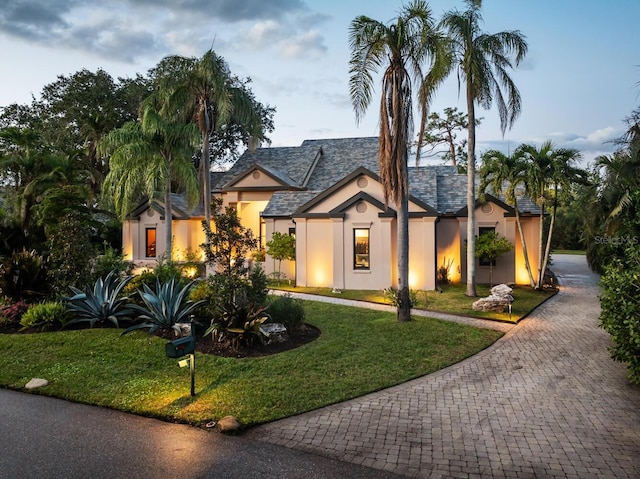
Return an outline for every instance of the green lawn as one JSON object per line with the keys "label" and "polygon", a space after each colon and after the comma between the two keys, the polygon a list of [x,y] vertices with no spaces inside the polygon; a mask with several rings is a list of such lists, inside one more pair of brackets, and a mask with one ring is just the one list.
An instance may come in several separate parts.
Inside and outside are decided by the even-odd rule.
{"label": "green lawn", "polygon": [[[548,290],[542,291],[536,291],[526,286],[515,286],[513,294],[514,298],[511,314],[507,311],[502,313],[496,312],[479,312],[472,309],[472,303],[480,297],[488,296],[490,288],[488,285],[477,285],[478,298],[470,298],[465,295],[466,285],[462,284],[441,286],[442,292],[434,291],[420,291],[416,292],[418,302],[414,307],[418,309],[435,311],[479,318],[490,319],[515,323],[524,317],[537,306],[553,295],[555,291]],[[390,304],[382,291],[352,290],[344,290],[339,293],[334,293],[331,288],[296,287],[283,285],[270,285],[275,289],[325,296],[387,304]]]}
{"label": "green lawn", "polygon": [[397,323],[394,314],[315,302],[305,302],[308,322],[323,331],[317,340],[299,348],[268,357],[235,359],[196,353],[196,396],[191,398],[188,368],[179,368],[176,360],[166,358],[164,352],[165,340],[139,331],[122,337],[115,329],[73,330],[60,332],[28,334],[0,334],[0,386],[21,389],[32,377],[46,378],[51,383],[35,392],[81,402],[109,407],[143,415],[200,425],[227,415],[235,415],[248,427],[349,399],[431,373],[479,352],[498,339],[502,333],[449,322],[420,317],[409,323]]}
{"label": "green lawn", "polygon": [[552,254],[552,257],[555,253],[560,255],[564,254],[579,255],[586,255],[586,252],[583,250],[554,250]]}

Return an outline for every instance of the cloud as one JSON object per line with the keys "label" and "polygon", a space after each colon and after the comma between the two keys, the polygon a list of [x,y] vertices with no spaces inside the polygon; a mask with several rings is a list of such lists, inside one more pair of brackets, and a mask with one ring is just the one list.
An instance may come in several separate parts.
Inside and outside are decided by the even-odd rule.
{"label": "cloud", "polygon": [[559,147],[572,148],[587,152],[596,151],[607,151],[611,152],[615,150],[615,146],[612,142],[621,135],[622,131],[612,127],[608,126],[593,131],[585,135],[561,133],[554,133],[549,135],[551,140]]}
{"label": "cloud", "polygon": [[288,38],[281,46],[283,55],[288,58],[292,58],[296,59],[326,53],[327,48],[323,43],[323,37],[316,31],[309,31],[299,35]]}
{"label": "cloud", "polygon": [[294,12],[277,19],[269,19],[245,24],[244,28],[241,27],[231,43],[236,45],[237,50],[261,51],[268,50],[285,59],[316,58],[326,53],[328,49],[325,44],[324,38],[316,28],[329,17],[318,14],[309,14],[305,12]]}
{"label": "cloud", "polygon": [[31,41],[42,42],[62,31],[69,28],[69,24],[63,18],[77,3],[72,0],[68,2],[62,1],[33,0],[29,1],[7,0],[0,11],[0,31],[12,36]]}
{"label": "cloud", "polygon": [[0,32],[29,42],[57,48],[67,48],[79,51],[86,51],[106,59],[132,62],[144,57],[172,54],[198,54],[215,43],[217,49],[224,46],[255,51],[270,49],[286,58],[299,58],[310,55],[320,55],[327,51],[323,37],[314,28],[329,17],[312,11],[302,0],[125,0],[105,0],[92,4],[84,0],[6,0],[0,13]]}
{"label": "cloud", "polygon": [[237,22],[280,18],[290,12],[308,12],[308,7],[301,0],[183,0],[127,0],[131,5],[145,5],[156,8],[160,7],[164,9],[176,12],[182,12],[195,13],[201,16],[212,16],[227,22]]}
{"label": "cloud", "polygon": [[284,26],[273,20],[267,20],[265,21],[257,22],[251,26],[244,36],[244,43],[246,47],[254,49],[262,49],[266,45],[270,45],[281,42],[285,38],[283,34]]}
{"label": "cloud", "polygon": [[570,148],[579,150],[582,155],[582,167],[592,163],[595,158],[601,155],[608,155],[614,152],[617,148],[613,141],[621,136],[623,132],[621,130],[608,126],[593,131],[584,135],[572,133],[558,132],[550,133],[543,137],[532,137],[516,140],[496,140],[490,139],[478,141],[477,146],[478,156],[481,156],[483,152],[492,149],[508,154],[520,145],[524,143],[539,146],[546,141],[551,140],[554,146],[558,148]]}

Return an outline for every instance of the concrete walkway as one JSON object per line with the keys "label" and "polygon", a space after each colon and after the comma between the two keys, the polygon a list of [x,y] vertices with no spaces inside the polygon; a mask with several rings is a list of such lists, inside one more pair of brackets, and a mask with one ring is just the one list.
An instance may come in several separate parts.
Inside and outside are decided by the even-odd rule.
{"label": "concrete walkway", "polygon": [[411,477],[428,478],[640,478],[640,388],[627,384],[624,365],[612,362],[607,351],[609,336],[598,327],[599,310],[597,277],[588,270],[584,256],[555,256],[553,265],[562,286],[561,292],[516,326],[506,326],[509,330],[503,338],[482,353],[439,372],[399,386],[305,414],[268,424],[249,431],[246,437]]}

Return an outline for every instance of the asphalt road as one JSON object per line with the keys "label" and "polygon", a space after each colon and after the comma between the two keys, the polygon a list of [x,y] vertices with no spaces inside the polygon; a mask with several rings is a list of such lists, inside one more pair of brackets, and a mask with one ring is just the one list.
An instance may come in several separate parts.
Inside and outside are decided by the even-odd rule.
{"label": "asphalt road", "polygon": [[0,389],[0,435],[2,442],[0,457],[0,478],[22,479],[61,478],[68,479],[81,478],[104,479],[111,478],[162,479],[220,478],[337,479],[347,478],[378,479],[400,477],[393,474],[240,437],[226,436],[219,433],[178,424],[173,424],[102,408],[79,404],[33,394]]}

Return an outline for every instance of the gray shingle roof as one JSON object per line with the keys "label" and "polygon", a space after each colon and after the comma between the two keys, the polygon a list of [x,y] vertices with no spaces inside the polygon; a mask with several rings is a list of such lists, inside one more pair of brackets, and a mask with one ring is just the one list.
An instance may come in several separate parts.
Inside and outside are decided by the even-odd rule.
{"label": "gray shingle roof", "polygon": [[[177,193],[171,193],[172,209],[172,215],[174,218],[181,219],[204,217],[204,213],[202,205],[198,203],[194,208],[189,208],[185,196]],[[165,209],[164,196],[159,193],[157,193],[150,205],[148,199],[144,199],[128,216],[130,218],[139,218],[142,213],[148,209],[151,208],[157,211],[163,216],[165,215]]]}
{"label": "gray shingle roof", "polygon": [[305,146],[300,147],[288,147],[260,148],[253,151],[246,150],[229,171],[222,175],[215,177],[215,184],[212,177],[212,191],[221,191],[225,185],[242,176],[258,164],[272,175],[274,171],[280,172],[276,176],[294,187],[302,187],[318,153],[319,145]]}
{"label": "gray shingle roof", "polygon": [[454,174],[448,175],[438,175],[436,179],[437,183],[437,209],[441,214],[454,213],[463,208],[467,205],[466,197],[467,189],[467,179],[466,175]]}
{"label": "gray shingle roof", "polygon": [[191,208],[187,205],[186,197],[179,194],[173,193],[171,194],[172,208],[176,214],[175,210],[177,209],[184,213],[190,217],[204,216],[204,212],[202,204],[198,203],[195,207]]}
{"label": "gray shingle roof", "polygon": [[[276,191],[262,214],[266,217],[290,216],[301,206],[308,202],[362,166],[377,175],[379,171],[377,154],[378,150],[378,137],[332,139],[305,140],[300,147],[259,148],[253,152],[246,151],[228,172],[212,177],[213,191],[223,191],[225,187],[257,166],[293,188],[301,188],[303,191]],[[409,167],[409,179],[411,194],[418,200],[432,207],[440,214],[455,213],[466,206],[466,175],[459,174],[454,166],[429,166]],[[523,198],[519,201],[520,211],[539,212],[538,208],[529,198]],[[505,201],[504,195],[494,195],[500,200]]]}
{"label": "gray shingle roof", "polygon": [[378,138],[374,137],[350,138],[324,140],[307,140],[303,142],[302,147],[313,147],[322,151],[320,158],[307,185],[307,189],[320,192],[330,187],[355,170],[362,166],[377,174],[379,170],[377,154],[378,148]]}
{"label": "gray shingle roof", "polygon": [[306,203],[311,200],[319,194],[319,192],[313,191],[298,191],[294,192],[286,191],[280,191],[274,193],[266,208],[262,213],[263,217],[285,216],[287,217],[292,215],[298,207]]}

